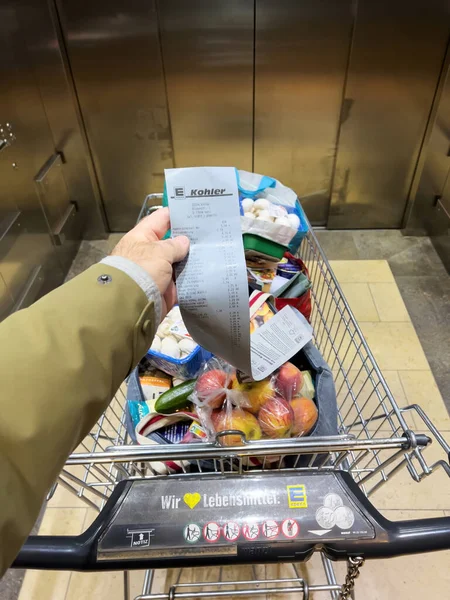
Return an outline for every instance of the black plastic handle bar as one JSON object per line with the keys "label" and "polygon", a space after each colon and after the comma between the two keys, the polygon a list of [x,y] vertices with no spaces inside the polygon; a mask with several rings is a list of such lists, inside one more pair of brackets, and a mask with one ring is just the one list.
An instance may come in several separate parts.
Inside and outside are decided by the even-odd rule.
{"label": "black plastic handle bar", "polygon": [[[325,541],[320,539],[315,543],[308,541],[277,542],[270,544],[237,544],[237,554],[225,558],[227,564],[237,563],[295,562],[305,560],[316,550],[320,549],[332,560],[344,560],[349,557],[380,558],[450,549],[450,517],[393,522],[383,517],[361,491],[350,475],[340,471],[337,475],[356,504],[373,526],[375,533],[374,539],[344,539],[336,541]],[[124,481],[119,483],[102,511],[92,525],[81,536],[30,536],[22,548],[13,565],[14,568],[90,571],[142,569],[221,565],[225,557],[211,555],[190,557],[181,555],[146,558],[127,558],[99,560],[97,556],[97,544],[108,527],[132,485],[132,481]]]}

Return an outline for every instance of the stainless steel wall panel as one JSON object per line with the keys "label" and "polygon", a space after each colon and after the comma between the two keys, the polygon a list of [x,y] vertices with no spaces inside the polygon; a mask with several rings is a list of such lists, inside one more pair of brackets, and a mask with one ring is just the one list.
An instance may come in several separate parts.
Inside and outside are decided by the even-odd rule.
{"label": "stainless steel wall panel", "polygon": [[[407,223],[408,232],[428,231],[429,227],[436,219],[437,198],[444,198],[446,180],[449,176],[450,166],[450,73],[447,67],[442,88],[436,109],[435,117],[431,127],[431,132],[428,144],[425,150],[425,158],[410,217]],[[444,225],[446,219],[439,219]]]}
{"label": "stainless steel wall panel", "polygon": [[449,46],[434,107],[431,121],[429,125],[429,141],[424,151],[423,168],[416,175],[414,195],[412,199],[405,230],[409,234],[425,233],[429,235],[435,248],[447,269],[450,273],[450,46]]}
{"label": "stainless steel wall panel", "polygon": [[[0,152],[0,271],[2,282],[13,302],[3,305],[1,317],[35,299],[62,281],[63,275],[50,238],[46,220],[41,209],[34,181],[34,177],[48,156],[54,152],[53,140],[44,109],[39,89],[36,83],[33,59],[23,18],[27,12],[25,3],[4,2],[0,9],[0,79],[2,83],[2,92],[0,96],[1,122],[14,133],[14,141]],[[39,28],[39,23],[35,20],[34,27]],[[41,17],[45,17],[49,13],[42,12]]]}
{"label": "stainless steel wall panel", "polygon": [[8,252],[1,257],[0,272],[13,297],[16,298],[34,268],[54,259],[54,254],[46,223],[40,207],[33,179],[48,154],[53,152],[52,140],[29,58],[26,41],[22,36],[19,7],[13,2],[2,4],[0,16],[0,75],[2,83],[2,92],[0,96],[0,109],[3,123],[9,122],[15,139],[11,145],[0,152],[0,200],[2,215],[20,212],[19,224],[20,230],[14,237],[14,243],[8,245]]}
{"label": "stainless steel wall panel", "polygon": [[11,311],[14,304],[13,299],[0,273],[0,320],[6,317]]}
{"label": "stainless steel wall panel", "polygon": [[330,197],[331,179],[336,149],[336,141],[353,21],[352,0],[277,0],[256,0],[255,125],[255,144],[254,167],[255,171],[276,177],[296,191],[300,196],[315,194],[302,202],[309,217],[316,224],[326,224]]}
{"label": "stainless steel wall panel", "polygon": [[[55,150],[63,155],[63,172],[71,202],[76,202],[79,208],[77,216],[83,236],[100,236],[105,233],[105,221],[95,177],[90,162],[89,152],[84,138],[84,133],[64,45],[61,34],[57,13],[53,0],[43,3],[39,0],[21,0],[21,25],[22,35],[26,37],[27,43],[32,59],[36,82],[39,87],[41,99],[44,106]],[[72,258],[72,254],[67,248],[68,260]],[[67,209],[66,203],[61,207],[63,212]]]}
{"label": "stainless steel wall panel", "polygon": [[151,191],[162,191],[164,168],[173,166],[171,142],[160,56],[157,15],[154,1],[144,2],[140,0],[111,0],[107,2],[93,2],[89,0],[58,0],[57,4],[63,28],[79,101],[93,156],[109,224],[112,230],[122,231],[132,228],[144,197]]}
{"label": "stainless steel wall panel", "polygon": [[254,32],[254,0],[245,0],[159,0],[159,8],[164,68],[165,72],[176,166],[223,165],[252,170],[253,119],[253,54]]}
{"label": "stainless steel wall panel", "polygon": [[350,109],[341,125],[339,144],[328,226],[334,228],[400,227],[406,202],[431,106],[449,34],[449,13],[447,0],[413,1],[359,0],[345,96]]}

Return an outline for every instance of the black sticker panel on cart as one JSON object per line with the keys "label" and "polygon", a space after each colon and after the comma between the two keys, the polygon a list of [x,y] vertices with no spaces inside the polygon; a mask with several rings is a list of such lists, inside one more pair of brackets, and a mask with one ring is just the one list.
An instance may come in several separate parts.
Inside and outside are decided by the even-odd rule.
{"label": "black sticker panel on cart", "polygon": [[215,555],[219,556],[236,555],[239,547],[282,543],[311,542],[320,543],[333,540],[374,538],[374,528],[346,492],[334,474],[297,473],[292,475],[272,474],[245,476],[186,476],[134,481],[126,497],[98,543],[97,556],[99,560],[112,560],[116,558],[137,558]]}

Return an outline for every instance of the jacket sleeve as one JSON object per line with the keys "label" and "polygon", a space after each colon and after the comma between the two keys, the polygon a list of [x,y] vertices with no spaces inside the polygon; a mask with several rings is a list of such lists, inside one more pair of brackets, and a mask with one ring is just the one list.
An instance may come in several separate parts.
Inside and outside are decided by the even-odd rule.
{"label": "jacket sleeve", "polygon": [[109,403],[122,382],[150,346],[155,331],[154,304],[128,275],[110,266],[98,264],[44,297],[29,308],[16,313],[0,323],[0,576],[12,562],[35,522],[46,494],[70,453],[90,430]]}

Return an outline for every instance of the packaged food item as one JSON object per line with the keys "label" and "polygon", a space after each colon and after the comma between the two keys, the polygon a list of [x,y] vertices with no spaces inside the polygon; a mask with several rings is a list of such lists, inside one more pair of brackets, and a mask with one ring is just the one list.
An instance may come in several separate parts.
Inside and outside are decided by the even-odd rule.
{"label": "packaged food item", "polygon": [[269,303],[263,302],[259,307],[254,310],[253,311],[251,306],[250,331],[251,335],[256,329],[260,327],[275,315],[275,309],[271,307]]}
{"label": "packaged food item", "polygon": [[[283,247],[290,246],[290,250],[295,252],[308,229],[307,223],[298,199],[294,191],[273,178],[239,170],[237,176],[241,210],[241,227],[244,234],[254,236],[263,240],[271,241]],[[275,255],[272,249],[267,253],[272,256],[282,257],[282,253]]]}
{"label": "packaged food item", "polygon": [[257,285],[258,288],[265,292],[269,292],[272,283],[275,277],[276,272],[275,269],[265,269],[247,268],[248,279],[249,283],[253,283]]}
{"label": "packaged food item", "polygon": [[[308,372],[308,384],[305,388],[305,376],[297,366],[290,362],[286,363],[269,377],[260,381],[254,381],[218,358],[213,358],[205,366],[197,381],[191,398],[209,440],[214,441],[218,434],[223,445],[238,445],[245,441],[264,439],[277,439],[307,435],[315,425],[318,417],[318,411],[314,400],[301,395],[303,390],[309,391],[313,380]],[[228,430],[232,433],[225,435]]]}
{"label": "packaged food item", "polygon": [[159,397],[172,387],[172,382],[171,377],[162,371],[154,368],[139,374],[139,379],[144,397],[149,407],[150,412],[154,410],[155,403]]}
{"label": "packaged food item", "polygon": [[175,306],[166,316],[158,328],[150,349],[147,353],[147,358],[150,364],[164,372],[175,377],[183,379],[189,379],[195,377],[204,364],[212,355],[196,343],[189,334],[182,320],[179,307]]}
{"label": "packaged food item", "polygon": [[275,297],[275,305],[278,311],[282,310],[286,306],[291,306],[303,314],[308,321],[310,321],[312,308],[311,299],[311,284],[307,267],[301,259],[287,252],[284,258],[289,262],[283,263],[286,269],[287,264],[293,265],[293,269],[298,269],[296,273],[293,273],[291,279],[283,286],[281,286],[273,293]]}
{"label": "packaged food item", "polygon": [[277,267],[276,274],[281,276],[286,279],[290,279],[292,277],[297,273],[302,271],[301,265],[294,261],[290,261],[287,257],[283,257],[279,263]]}
{"label": "packaged food item", "polygon": [[248,264],[253,264],[262,268],[276,268],[277,263],[283,256],[288,249],[287,245],[281,244],[257,234],[251,233],[243,233],[243,241],[245,257]]}

